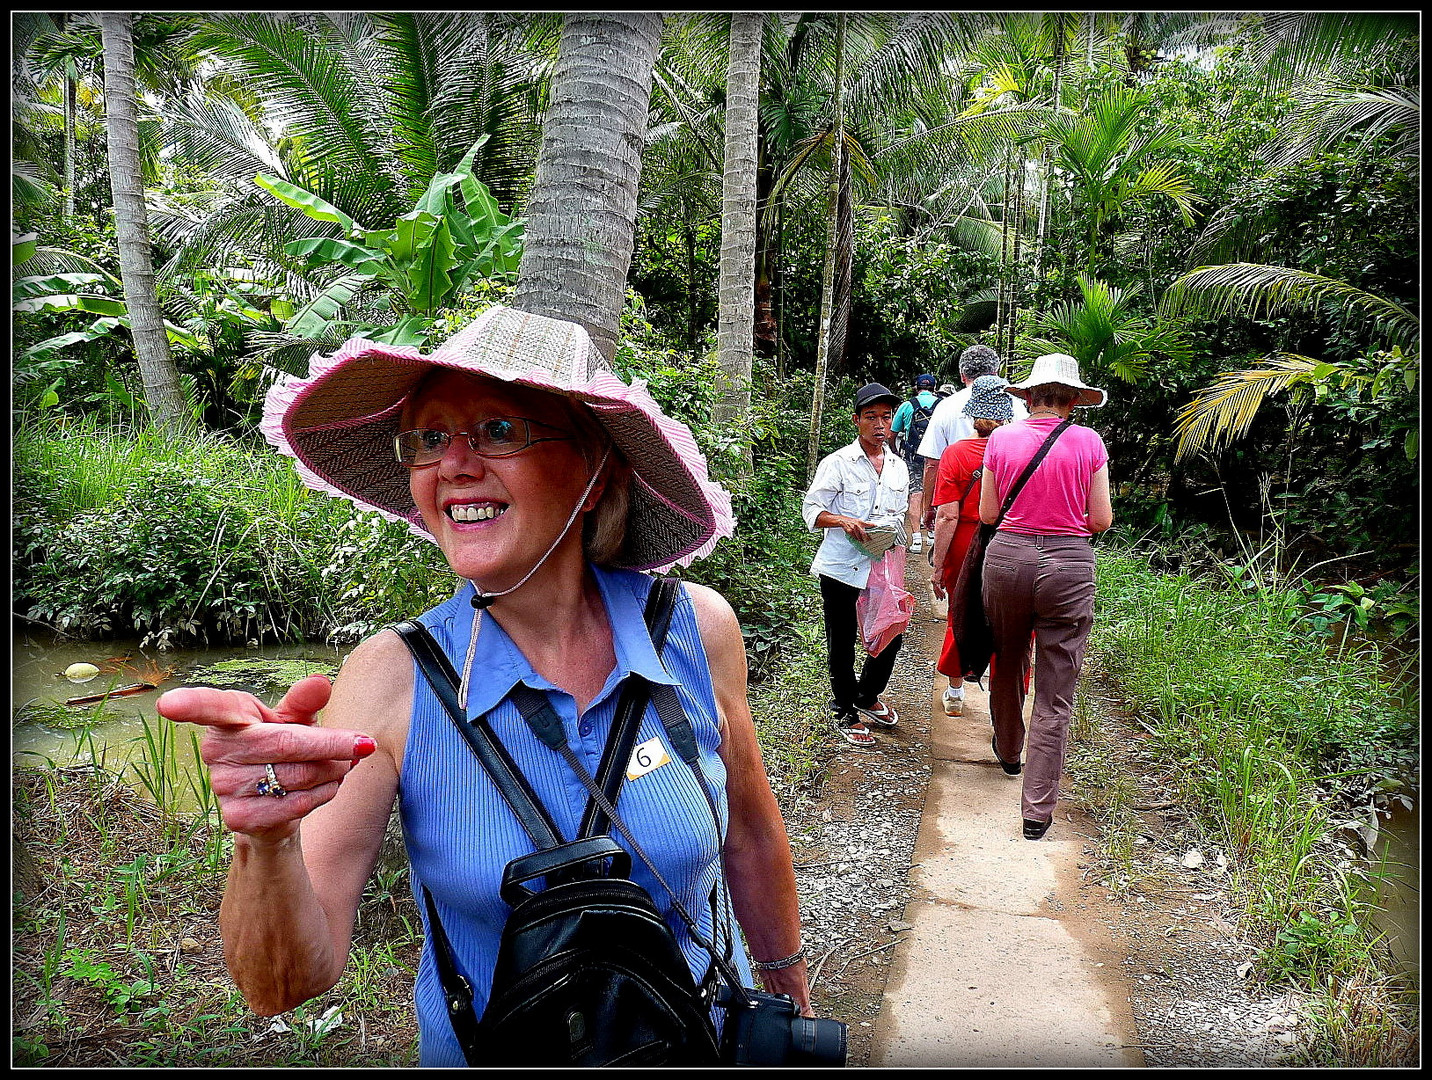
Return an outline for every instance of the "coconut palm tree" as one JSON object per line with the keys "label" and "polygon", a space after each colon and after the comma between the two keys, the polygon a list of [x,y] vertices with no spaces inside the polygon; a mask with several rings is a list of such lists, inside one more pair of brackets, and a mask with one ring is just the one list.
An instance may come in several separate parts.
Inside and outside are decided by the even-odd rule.
{"label": "coconut palm tree", "polygon": [[1202,267],[1176,280],[1163,297],[1162,310],[1173,316],[1192,309],[1214,317],[1234,315],[1257,318],[1287,311],[1315,311],[1331,309],[1365,319],[1371,352],[1385,351],[1390,359],[1379,376],[1363,376],[1348,366],[1281,351],[1263,358],[1250,367],[1221,374],[1210,386],[1198,392],[1179,417],[1176,430],[1179,437],[1175,460],[1181,460],[1201,451],[1214,450],[1245,435],[1268,396],[1284,391],[1315,390],[1319,386],[1364,384],[1379,390],[1389,374],[1406,377],[1389,385],[1413,392],[1419,367],[1420,320],[1400,304],[1333,279],[1293,269],[1250,264]]}
{"label": "coconut palm tree", "polygon": [[753,358],[754,280],[756,241],[756,159],[763,14],[735,12],[730,17],[730,50],[726,94],[726,138],[723,171],[722,241],[720,263],[718,338],[719,361],[725,384],[713,419],[739,434],[740,456],[746,475],[752,470],[752,453],[748,422]]}
{"label": "coconut palm tree", "polygon": [[177,369],[168,351],[168,342],[155,284],[140,161],[131,13],[105,12],[100,15],[104,47],[105,92],[110,172],[121,273],[135,350],[151,417],[156,427],[172,430],[183,426],[187,418],[187,408]]}
{"label": "coconut palm tree", "polygon": [[642,148],[647,127],[652,74],[663,22],[659,13],[569,13],[564,18],[559,57],[552,76],[549,105],[528,214],[527,236],[513,306],[533,313],[559,316],[585,325],[608,364],[614,354],[634,236]]}

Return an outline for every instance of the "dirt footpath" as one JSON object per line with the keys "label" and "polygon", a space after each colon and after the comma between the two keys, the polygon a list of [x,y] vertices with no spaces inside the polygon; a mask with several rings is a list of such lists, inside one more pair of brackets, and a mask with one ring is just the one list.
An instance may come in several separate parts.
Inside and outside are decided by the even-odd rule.
{"label": "dirt footpath", "polygon": [[967,683],[964,715],[947,719],[939,702],[946,681],[932,668],[944,636],[945,606],[933,600],[924,555],[908,556],[906,585],[919,601],[886,696],[901,714],[895,728],[873,728],[880,745],[863,751],[832,738],[832,753],[805,793],[787,807],[816,1012],[849,1024],[851,1067],[1257,1067],[1286,1063],[1300,1032],[1294,996],[1247,978],[1255,950],[1236,932],[1236,913],[1219,865],[1183,870],[1182,857],[1192,839],[1137,731],[1121,721],[1118,703],[1092,684],[1080,689],[1096,699],[1101,743],[1122,762],[1130,782],[1143,790],[1140,879],[1118,893],[1103,885],[1096,824],[1062,795],[1050,831],[1037,843],[1021,837],[1020,778],[1005,776],[991,753],[986,693]]}

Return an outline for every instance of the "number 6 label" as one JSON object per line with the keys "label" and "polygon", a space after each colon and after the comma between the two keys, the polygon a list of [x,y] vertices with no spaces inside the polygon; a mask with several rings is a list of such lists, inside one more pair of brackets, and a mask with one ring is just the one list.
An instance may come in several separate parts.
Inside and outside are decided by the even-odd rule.
{"label": "number 6 label", "polygon": [[634,780],[671,761],[659,735],[637,745],[633,750],[626,774],[627,780]]}

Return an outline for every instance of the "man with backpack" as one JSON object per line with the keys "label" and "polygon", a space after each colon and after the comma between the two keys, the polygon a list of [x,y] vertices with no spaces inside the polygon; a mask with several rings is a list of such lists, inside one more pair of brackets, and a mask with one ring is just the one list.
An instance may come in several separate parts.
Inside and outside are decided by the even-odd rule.
{"label": "man with backpack", "polygon": [[945,396],[936,389],[936,376],[924,372],[915,378],[915,393],[898,407],[891,424],[890,447],[901,454],[906,463],[910,478],[910,504],[907,514],[906,525],[910,538],[909,550],[915,553],[921,552],[923,539],[933,544],[933,533],[923,538],[919,526],[923,500],[914,496],[922,492],[926,464],[918,451],[935,408]]}

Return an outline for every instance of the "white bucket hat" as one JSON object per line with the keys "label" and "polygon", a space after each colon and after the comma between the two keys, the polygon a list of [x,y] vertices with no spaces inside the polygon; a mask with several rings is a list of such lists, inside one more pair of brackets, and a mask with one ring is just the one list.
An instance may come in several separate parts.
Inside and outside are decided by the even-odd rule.
{"label": "white bucket hat", "polygon": [[708,554],[719,538],[733,534],[735,524],[730,495],[708,476],[707,463],[687,426],[665,415],[639,379],[629,386],[609,372],[585,329],[577,324],[496,305],[426,355],[415,347],[381,344],[355,336],[330,357],[313,356],[308,378],[288,378],[268,391],[260,430],[279,451],[296,459],[298,472],[306,485],[407,523],[414,532],[431,540],[409,491],[410,471],[397,461],[392,445],[408,395],[435,366],[555,392],[584,407],[606,431],[633,470],[626,540],[613,565],[640,570],[663,568]]}
{"label": "white bucket hat", "polygon": [[1010,384],[1004,387],[1006,392],[1026,400],[1030,388],[1048,384],[1057,384],[1080,390],[1080,396],[1075,405],[1082,407],[1099,407],[1105,404],[1107,396],[1103,389],[1089,386],[1080,379],[1077,359],[1066,354],[1055,353],[1041,356],[1036,359],[1029,376],[1023,382]]}

